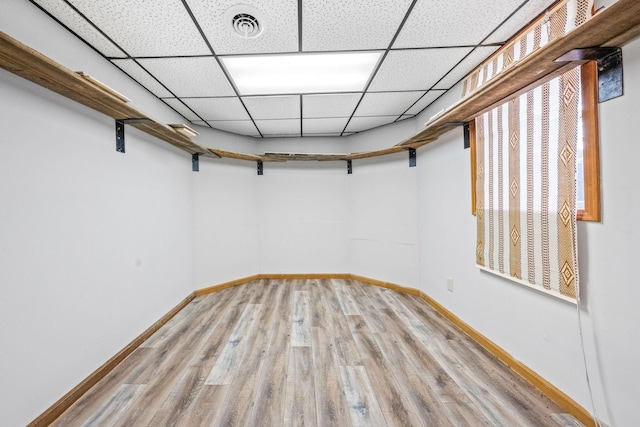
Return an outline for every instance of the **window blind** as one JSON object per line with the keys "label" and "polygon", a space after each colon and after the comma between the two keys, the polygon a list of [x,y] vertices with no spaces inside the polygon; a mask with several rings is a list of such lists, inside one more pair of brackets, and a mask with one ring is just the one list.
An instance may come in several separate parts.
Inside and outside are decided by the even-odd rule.
{"label": "window blind", "polygon": [[576,157],[580,108],[580,71],[579,67],[511,100],[476,118],[476,159],[477,265],[481,268],[566,300],[576,302],[578,294],[577,240],[576,231]]}

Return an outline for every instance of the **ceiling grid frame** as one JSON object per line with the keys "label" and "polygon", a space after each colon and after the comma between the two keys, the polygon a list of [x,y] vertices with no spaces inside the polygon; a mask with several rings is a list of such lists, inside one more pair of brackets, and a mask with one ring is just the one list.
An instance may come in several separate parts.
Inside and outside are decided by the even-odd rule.
{"label": "ceiling grid frame", "polygon": [[414,7],[418,0],[413,0],[406,13],[389,45],[380,59],[374,71],[370,77],[364,89],[361,97],[343,130],[341,136],[344,134],[349,124],[353,117],[353,115],[358,108],[364,96],[367,92],[369,87],[374,79],[392,47],[402,28],[404,24],[407,20],[411,13]]}
{"label": "ceiling grid frame", "polygon": [[[339,136],[343,136],[371,129],[374,127],[355,131],[348,129],[349,123],[356,117],[357,111],[367,94],[392,93],[404,93],[408,95],[418,91],[424,92],[416,100],[403,111],[395,110],[382,111],[376,110],[371,112],[382,115],[357,116],[363,118],[370,117],[372,122],[378,118],[395,116],[395,120],[388,123],[405,120],[419,114],[438,98],[433,99],[429,102],[420,102],[427,96],[433,96],[433,94],[443,94],[463,78],[457,79],[458,74],[452,77],[451,72],[463,73],[460,67],[473,69],[477,64],[473,65],[475,60],[467,60],[473,53],[480,59],[483,54],[476,54],[479,47],[485,49],[492,47],[497,48],[503,44],[499,37],[491,36],[509,23],[512,27],[520,22],[531,10],[535,10],[539,17],[538,5],[543,4],[546,10],[553,2],[549,0],[526,0],[518,2],[514,0],[496,0],[492,3],[509,5],[508,15],[480,41],[476,44],[463,44],[455,46],[395,46],[406,24],[424,0],[412,0],[404,13],[392,39],[386,48],[368,44],[377,48],[366,48],[366,44],[360,44],[363,49],[355,49],[317,50],[305,51],[304,46],[303,8],[305,8],[304,0],[278,0],[283,4],[287,3],[286,10],[289,17],[287,19],[291,22],[292,11],[291,2],[297,9],[297,52],[273,52],[272,55],[303,53],[336,53],[378,51],[383,53],[380,58],[362,91],[350,92],[327,92],[297,93],[299,100],[299,129],[292,136],[305,137],[304,118],[306,109],[305,100],[308,96],[317,95],[355,94],[359,96],[358,101],[348,118],[347,122]],[[206,46],[211,55],[203,53],[185,55],[176,55],[176,50],[174,49],[166,55],[143,55],[139,49],[134,53],[142,55],[133,56],[116,42],[85,14],[71,3],[74,0],[58,0],[62,4],[70,8],[83,20],[109,43],[126,56],[113,56],[103,53],[84,38],[80,33],[75,31],[39,4],[37,0],[28,0],[66,29],[123,72],[136,81],[148,91],[189,122],[199,125],[215,128],[211,122],[225,122],[221,120],[202,115],[202,111],[191,107],[183,96],[179,96],[165,84],[164,80],[153,73],[141,62],[146,59],[191,58],[213,58],[236,96],[227,96],[238,100],[261,138],[265,137],[250,109],[245,103],[237,88],[231,75],[219,58],[227,56],[237,56],[266,55],[266,53],[228,53],[218,54],[209,40],[207,35],[200,23],[196,14],[188,3],[196,0],[167,0],[159,4],[161,8],[163,3],[170,5],[169,10],[175,10],[176,4],[181,4],[189,19],[195,27],[193,38],[197,32],[200,39]],[[370,90],[383,65],[388,58],[391,52],[407,52],[419,50],[426,50],[451,49],[454,48],[470,48],[471,50],[445,73],[435,77],[439,77],[431,87],[422,87],[418,89],[404,90],[385,90],[381,87],[376,90]],[[154,88],[146,86],[117,64],[118,60],[129,60],[147,76],[151,76],[146,85],[159,85]],[[93,8],[89,9],[91,3],[80,0],[80,8],[84,2],[90,15],[95,16],[90,13]],[[336,134],[327,128],[327,132],[314,132],[314,134]],[[117,5],[125,0],[111,0],[110,5]],[[264,97],[291,95],[289,94],[265,94]],[[215,95],[203,97],[213,99],[227,97]],[[179,20],[183,25],[186,18],[181,17]],[[279,119],[258,119],[262,121],[270,121]],[[112,26],[108,26],[107,31],[114,31]],[[281,120],[286,121],[291,120],[283,116]],[[312,19],[321,19],[322,14]],[[416,110],[416,105],[420,105],[420,111]],[[391,34],[389,30],[394,27],[388,27],[387,32]],[[246,3],[251,4],[252,0],[247,0]],[[344,46],[339,43],[332,46]],[[515,15],[518,19],[512,22]],[[155,53],[163,53],[155,49]],[[161,21],[166,21],[164,15]],[[336,13],[335,6],[332,13]],[[105,21],[99,18],[98,22]],[[234,121],[243,121],[242,118]],[[113,11],[115,6],[110,6]],[[167,45],[170,50],[172,45]],[[524,10],[528,13],[520,13]],[[126,62],[120,62],[124,66]],[[188,111],[188,117],[184,116]],[[399,8],[398,13],[403,11]],[[268,131],[267,136],[272,134]],[[154,43],[147,43],[148,46]],[[527,5],[528,9],[523,9]],[[240,133],[249,135],[250,133]],[[325,44],[326,47],[332,47]],[[444,80],[446,84],[442,84]],[[169,94],[173,96],[165,96]]]}
{"label": "ceiling grid frame", "polygon": [[[501,27],[521,10],[525,5],[532,0],[525,0],[514,10],[487,35],[466,55],[450,70],[445,74],[437,81],[433,85],[428,91],[434,90],[439,83],[443,80],[458,66],[475,52],[478,47],[484,47],[483,43],[493,35]],[[464,76],[453,84],[449,89],[454,86],[464,78]],[[412,104],[403,114],[406,114],[413,106]],[[532,21],[540,15],[535,16],[531,21]],[[439,97],[432,101],[431,103],[435,102]],[[421,112],[431,104],[428,104]],[[416,103],[419,102],[421,98],[416,101]],[[547,10],[551,5],[544,9]],[[401,115],[399,119],[403,116]],[[499,43],[502,45],[503,43]]]}
{"label": "ceiling grid frame", "polygon": [[263,137],[263,135],[256,123],[249,112],[246,106],[241,98],[240,94],[233,81],[230,77],[227,71],[220,60],[216,55],[209,41],[203,31],[192,11],[185,0],[181,0],[182,3],[193,22],[207,46],[224,74],[228,80],[236,95],[245,110],[246,111],[261,137]]}
{"label": "ceiling grid frame", "polygon": [[[92,21],[67,0],[61,0],[69,7],[104,37],[126,55],[124,58],[117,57],[116,59],[130,59],[144,71],[148,74],[159,84],[166,90],[177,98],[174,93],[170,90],[160,81],[125,50],[117,43],[113,40]],[[53,15],[46,10],[37,3],[37,0],[28,0],[31,3],[57,22],[94,50],[101,56],[107,60],[136,82],[146,90],[159,99],[162,100],[161,98],[156,96],[152,91],[140,83],[132,76],[112,61],[96,48],[89,43],[82,37],[78,34],[70,29]],[[202,118],[194,111],[189,108],[184,102],[180,101],[185,107],[202,120]],[[167,103],[162,102],[178,114],[184,117],[180,112]],[[207,126],[211,127],[208,123]]]}

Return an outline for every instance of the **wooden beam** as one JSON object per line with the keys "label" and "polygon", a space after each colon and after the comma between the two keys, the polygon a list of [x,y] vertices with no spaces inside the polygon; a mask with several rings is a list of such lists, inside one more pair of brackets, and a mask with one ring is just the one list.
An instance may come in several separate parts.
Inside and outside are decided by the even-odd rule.
{"label": "wooden beam", "polygon": [[263,160],[262,156],[251,154],[240,153],[228,151],[216,148],[208,148],[207,150],[220,158],[228,158],[240,160],[254,161]]}
{"label": "wooden beam", "polygon": [[265,160],[268,159],[271,161],[325,161],[344,160],[344,154],[332,154],[310,153],[265,153],[264,158]]}

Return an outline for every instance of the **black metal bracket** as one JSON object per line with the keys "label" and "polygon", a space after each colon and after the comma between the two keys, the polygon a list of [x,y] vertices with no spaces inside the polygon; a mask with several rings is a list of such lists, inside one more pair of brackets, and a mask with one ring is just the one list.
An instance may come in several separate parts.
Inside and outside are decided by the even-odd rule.
{"label": "black metal bracket", "polygon": [[600,103],[622,96],[624,91],[623,80],[623,65],[622,50],[616,47],[614,51],[602,57],[597,60],[598,74],[599,98]]}
{"label": "black metal bracket", "polygon": [[144,122],[148,122],[153,121],[149,118],[129,118],[127,119],[116,119],[115,123],[116,143],[116,151],[121,153],[125,153],[125,124],[139,123]]}
{"label": "black metal bracket", "polygon": [[584,61],[588,61],[593,60],[597,61],[599,98],[599,103],[607,101],[623,95],[623,67],[622,50],[618,47],[589,47],[591,48],[575,49],[570,51],[555,60],[555,62]]}
{"label": "black metal bracket", "polygon": [[409,156],[409,167],[416,167],[417,162],[416,157],[416,149],[414,148],[408,148]]}
{"label": "black metal bracket", "polygon": [[193,153],[192,156],[192,171],[194,172],[198,172],[199,170],[199,153]]}
{"label": "black metal bracket", "polygon": [[469,124],[468,122],[463,125],[464,150],[470,148],[470,129]]}
{"label": "black metal bracket", "polygon": [[347,164],[347,174],[352,174],[352,169],[353,171],[352,164],[352,160],[346,160]]}
{"label": "black metal bracket", "polygon": [[263,161],[261,160],[257,160],[257,175],[263,175]]}
{"label": "black metal bracket", "polygon": [[116,151],[120,153],[125,153],[125,133],[124,129],[125,125],[123,120],[116,120],[115,130],[116,134]]}

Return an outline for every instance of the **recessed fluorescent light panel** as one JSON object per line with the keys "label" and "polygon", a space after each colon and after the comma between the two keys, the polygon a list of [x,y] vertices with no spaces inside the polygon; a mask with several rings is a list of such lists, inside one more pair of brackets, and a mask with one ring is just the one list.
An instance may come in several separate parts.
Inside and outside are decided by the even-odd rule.
{"label": "recessed fluorescent light panel", "polygon": [[382,52],[362,52],[358,53],[306,54],[256,56],[223,57],[221,59],[234,82],[241,95],[291,94],[296,93],[353,92],[362,91],[380,58]]}

